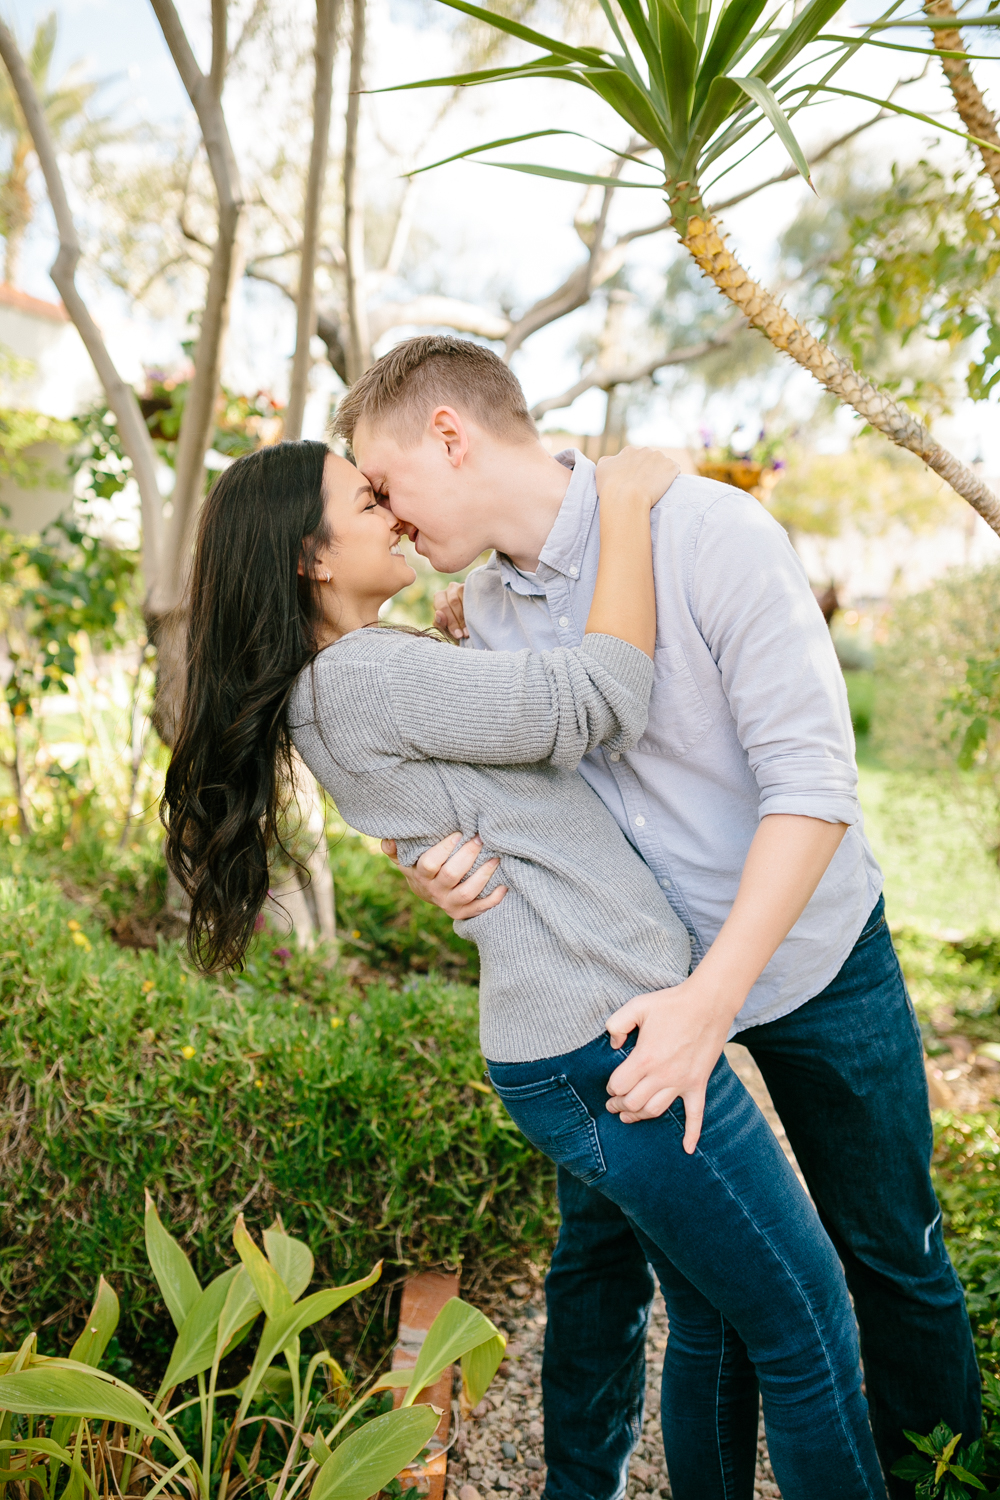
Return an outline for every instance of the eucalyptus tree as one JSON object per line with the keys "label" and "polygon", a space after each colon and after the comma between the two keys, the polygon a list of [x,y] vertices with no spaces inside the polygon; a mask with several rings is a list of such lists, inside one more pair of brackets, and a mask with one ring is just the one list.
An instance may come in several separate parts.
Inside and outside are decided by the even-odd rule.
{"label": "eucalyptus tree", "polygon": [[[721,176],[771,136],[777,136],[805,181],[810,181],[809,166],[789,119],[815,101],[837,98],[867,99],[904,114],[916,114],[890,100],[878,101],[833,81],[869,36],[842,37],[825,33],[842,0],[811,0],[795,15],[783,0],[765,16],[766,0],[620,0],[620,19],[609,0],[600,0],[617,46],[573,46],[464,0],[440,0],[445,5],[494,26],[539,49],[540,55],[524,63],[423,81],[403,87],[457,86],[543,78],[562,80],[581,86],[604,100],[640,138],[646,148],[619,154],[652,177],[648,182],[629,180],[628,185],[664,193],[670,224],[701,270],[756,328],[878,431],[916,454],[958,492],[1000,533],[1000,499],[965,465],[933,439],[924,426],[887,392],[879,389],[811,331],[748,273],[728,244],[722,222],[704,200],[711,173]],[[625,180],[530,163],[493,162],[511,170],[582,183],[626,185]],[[473,146],[446,161],[542,136],[582,134],[554,127]],[[662,167],[646,159],[651,151],[658,154]]]}

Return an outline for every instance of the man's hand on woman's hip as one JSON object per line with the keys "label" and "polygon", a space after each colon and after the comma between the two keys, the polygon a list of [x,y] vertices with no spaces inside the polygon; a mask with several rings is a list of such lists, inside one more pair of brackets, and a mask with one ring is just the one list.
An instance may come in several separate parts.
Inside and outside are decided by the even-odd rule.
{"label": "man's hand on woman's hip", "polygon": [[487,861],[472,874],[468,874],[482,851],[482,843],[478,836],[463,843],[461,833],[454,833],[424,852],[413,867],[403,867],[399,865],[395,840],[387,839],[381,841],[382,852],[399,868],[411,890],[423,899],[439,907],[453,920],[468,919],[497,906],[507,893],[507,887],[502,885],[483,898],[481,893],[500,864],[498,857]]}
{"label": "man's hand on woman's hip", "polygon": [[676,987],[636,996],[611,1016],[606,1023],[613,1047],[621,1047],[629,1033],[638,1028],[638,1037],[634,1049],[609,1078],[607,1109],[629,1124],[660,1117],[678,1097],[684,1102],[686,1124],[682,1147],[689,1154],[694,1152],[701,1132],[708,1081],[724,1047],[732,1018],[732,1006],[714,1005],[694,974]]}

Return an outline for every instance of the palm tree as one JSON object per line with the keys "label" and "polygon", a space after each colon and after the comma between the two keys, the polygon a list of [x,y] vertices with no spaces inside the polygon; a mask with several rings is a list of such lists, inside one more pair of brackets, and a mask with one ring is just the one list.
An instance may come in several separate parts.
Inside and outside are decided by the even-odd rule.
{"label": "palm tree", "polygon": [[[12,285],[17,283],[24,237],[34,215],[34,203],[28,183],[34,146],[8,75],[5,70],[0,76],[0,131],[10,144],[10,161],[6,173],[0,180],[0,232],[6,238],[4,280]],[[70,125],[81,120],[98,84],[74,78],[75,66],[56,86],[50,83],[49,74],[57,36],[58,24],[55,12],[38,21],[26,62],[40,100],[50,132],[57,146],[64,140]]]}
{"label": "palm tree", "polygon": [[[574,182],[655,188],[665,193],[672,226],[701,269],[757,329],[890,440],[915,453],[959,493],[1000,533],[1000,499],[967,467],[938,443],[912,414],[818,338],[745,270],[726,242],[724,228],[702,197],[710,171],[723,175],[771,135],[776,135],[807,182],[809,167],[790,124],[790,117],[806,106],[832,97],[869,98],[831,81],[885,19],[855,38],[825,34],[823,30],[840,8],[843,0],[811,0],[783,26],[780,18],[794,8],[783,0],[762,20],[767,0],[619,0],[621,24],[610,0],[599,0],[620,49],[575,47],[464,0],[440,1],[541,49],[542,55],[523,64],[424,81],[403,87],[451,86],[551,77],[584,86],[605,100],[639,137],[637,145],[617,155],[655,173],[656,181],[641,183],[525,163],[493,162],[496,166]],[[552,128],[472,147],[449,160],[544,135],[579,135],[573,131]],[[888,99],[872,101],[901,114],[914,114]],[[651,151],[660,154],[662,170],[644,159]],[[920,115],[939,130],[950,128]]]}

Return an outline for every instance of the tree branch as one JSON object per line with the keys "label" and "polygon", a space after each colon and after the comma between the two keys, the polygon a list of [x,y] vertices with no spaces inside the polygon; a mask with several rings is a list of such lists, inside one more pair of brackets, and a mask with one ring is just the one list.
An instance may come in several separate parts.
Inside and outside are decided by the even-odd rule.
{"label": "tree branch", "polygon": [[201,496],[205,454],[211,442],[215,403],[220,384],[224,343],[230,319],[233,289],[240,273],[238,234],[244,202],[242,186],[221,102],[226,44],[226,0],[212,0],[213,42],[211,75],[201,73],[172,0],[150,0],[199,122],[218,200],[218,232],[212,254],[205,304],[194,359],[194,371],[179,432],[172,514],[168,532],[165,565],[158,581],[156,606],[163,614],[179,605],[183,592],[190,539]]}
{"label": "tree branch", "polygon": [[364,255],[364,222],[358,175],[358,140],[365,40],[366,0],[352,0],[352,38],[343,170],[344,242],[348,328],[347,368],[349,381],[353,382],[367,367],[370,360],[370,341],[367,319]]}
{"label": "tree branch", "polygon": [[531,416],[537,420],[549,411],[567,407],[588,390],[598,388],[606,391],[618,385],[625,385],[649,378],[660,369],[693,361],[717,349],[730,344],[741,329],[746,326],[746,320],[741,316],[726,323],[717,333],[702,341],[641,362],[615,367],[596,366],[584,373],[574,385],[559,395],[543,399],[531,408]]}
{"label": "tree branch", "polygon": [[388,302],[376,305],[368,314],[372,340],[377,340],[392,328],[404,325],[423,326],[442,326],[493,340],[503,339],[511,325],[508,319],[473,304],[445,296],[424,295],[405,302]]}
{"label": "tree branch", "polygon": [[54,145],[41,102],[12,32],[0,21],[0,51],[30,133],[44,178],[59,236],[59,250],[50,274],[91,358],[117,422],[123,447],[130,460],[140,495],[143,532],[143,564],[147,592],[155,588],[162,562],[162,504],[156,477],[156,458],[150,436],[133,391],[121,378],[101,334],[77,288],[75,274],[81,252]]}
{"label": "tree branch", "polygon": [[316,0],[315,69],[313,108],[313,130],[304,209],[298,293],[296,341],[292,367],[289,400],[285,415],[285,437],[297,440],[301,435],[310,365],[309,345],[315,326],[315,284],[320,214],[327,167],[332,101],[332,80],[341,0]]}

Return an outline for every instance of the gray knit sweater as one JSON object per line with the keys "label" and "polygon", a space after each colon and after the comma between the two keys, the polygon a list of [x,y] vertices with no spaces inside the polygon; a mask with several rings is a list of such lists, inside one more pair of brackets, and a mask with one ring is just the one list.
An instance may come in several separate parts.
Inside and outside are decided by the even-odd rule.
{"label": "gray knit sweater", "polygon": [[480,833],[486,858],[498,854],[502,864],[490,887],[503,882],[510,890],[496,908],[454,926],[478,946],[481,958],[480,1039],[486,1059],[509,1062],[556,1056],[584,1045],[601,1033],[609,1014],[634,995],[678,983],[689,971],[690,940],[653,877],[604,805],[575,769],[583,755],[598,744],[620,750],[632,748],[645,728],[653,668],[645,653],[611,636],[588,635],[580,647],[542,652],[465,652],[426,637],[369,627],[349,634],[323,652],[299,675],[288,716],[297,749],[351,826],[371,836],[396,838],[401,864],[412,865],[427,847],[458,828],[466,838]]}

